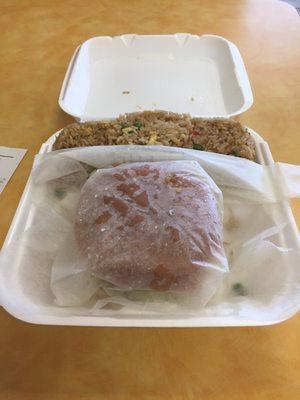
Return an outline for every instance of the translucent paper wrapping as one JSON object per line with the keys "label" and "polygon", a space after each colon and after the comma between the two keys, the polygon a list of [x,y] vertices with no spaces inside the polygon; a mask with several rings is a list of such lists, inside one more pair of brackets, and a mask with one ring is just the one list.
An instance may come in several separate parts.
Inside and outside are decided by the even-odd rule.
{"label": "translucent paper wrapping", "polygon": [[227,270],[227,262],[223,247],[222,226],[223,205],[221,192],[196,161],[163,161],[161,162],[144,162],[124,164],[116,167],[97,170],[89,179],[82,189],[75,219],[75,229],[78,246],[82,253],[88,259],[91,274],[115,286],[116,290],[130,291],[135,290],[153,290],[157,292],[196,292],[205,304],[217,287],[212,277],[218,281],[220,273]]}
{"label": "translucent paper wrapping", "polygon": [[[45,156],[38,156],[32,177],[30,198],[34,208],[32,220],[26,232],[2,253],[2,257],[8,261],[10,253],[22,247],[22,271],[31,293],[39,254],[39,271],[45,269],[50,279],[48,283],[54,296],[51,301],[72,311],[76,307],[80,307],[80,313],[107,314],[123,315],[128,309],[140,313],[156,312],[161,313],[196,313],[207,316],[221,315],[225,316],[238,314],[249,319],[260,310],[263,319],[272,306],[293,310],[299,303],[299,274],[295,275],[290,266],[300,256],[297,244],[287,246],[284,239],[289,222],[283,217],[281,201],[290,193],[298,191],[291,183],[288,192],[283,191],[284,185],[278,187],[270,183],[271,168],[238,158],[182,149],[151,147],[114,147],[77,149],[52,153]],[[145,161],[178,160],[192,160],[198,164],[189,164],[190,173],[195,173],[207,182],[217,201],[219,213],[223,208],[224,233],[223,240],[230,271],[224,274],[226,267],[221,250],[213,273],[206,276],[198,290],[181,291],[171,290],[159,292],[143,288],[123,286],[110,281],[103,275],[97,275],[88,262],[73,233],[75,216],[81,190],[90,175],[92,180],[99,174],[92,169],[108,167],[117,164]],[[220,189],[223,195],[223,204]]]}

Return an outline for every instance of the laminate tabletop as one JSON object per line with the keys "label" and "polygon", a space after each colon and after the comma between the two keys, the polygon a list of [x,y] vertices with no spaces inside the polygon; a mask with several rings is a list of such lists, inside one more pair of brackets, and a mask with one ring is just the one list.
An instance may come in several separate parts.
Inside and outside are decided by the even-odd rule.
{"label": "laminate tabletop", "polygon": [[[245,62],[254,95],[254,105],[239,117],[240,121],[260,134],[269,143],[274,159],[300,165],[300,20],[295,9],[283,2],[272,0],[202,0],[134,0],[86,1],[2,0],[0,4],[1,37],[0,58],[1,91],[0,96],[0,146],[27,148],[28,152],[0,197],[0,247],[4,240],[30,172],[34,156],[44,141],[53,133],[73,120],[58,107],[58,96],[67,65],[76,46],[93,36],[118,35],[125,33],[160,34],[187,32],[198,34],[209,33],[223,36],[237,45]],[[267,327],[175,329],[64,327],[31,325],[17,320],[0,308],[0,400],[39,400],[150,399],[267,400],[284,399],[295,400],[300,398],[300,316],[295,316],[282,324]],[[300,201],[292,201],[293,210],[299,227],[300,223]]]}

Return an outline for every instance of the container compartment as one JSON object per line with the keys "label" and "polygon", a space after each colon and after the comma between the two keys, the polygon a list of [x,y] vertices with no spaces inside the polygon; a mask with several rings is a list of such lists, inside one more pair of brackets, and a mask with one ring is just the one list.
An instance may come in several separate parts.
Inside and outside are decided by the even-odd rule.
{"label": "container compartment", "polygon": [[123,113],[145,110],[161,109],[181,113],[189,113],[195,117],[229,117],[242,113],[252,105],[253,99],[248,77],[240,54],[236,46],[222,37],[211,35],[201,36],[186,34],[149,36],[137,35],[125,35],[117,37],[95,37],[83,43],[75,52],[66,74],[59,99],[59,104],[63,110],[82,121],[113,118]]}

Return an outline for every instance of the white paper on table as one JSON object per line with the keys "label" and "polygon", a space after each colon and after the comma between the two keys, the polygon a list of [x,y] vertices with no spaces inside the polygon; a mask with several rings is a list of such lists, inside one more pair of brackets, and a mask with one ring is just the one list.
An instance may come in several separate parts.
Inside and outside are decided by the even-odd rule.
{"label": "white paper on table", "polygon": [[21,149],[4,147],[0,146],[0,194],[1,194],[17,167],[27,151],[26,149]]}

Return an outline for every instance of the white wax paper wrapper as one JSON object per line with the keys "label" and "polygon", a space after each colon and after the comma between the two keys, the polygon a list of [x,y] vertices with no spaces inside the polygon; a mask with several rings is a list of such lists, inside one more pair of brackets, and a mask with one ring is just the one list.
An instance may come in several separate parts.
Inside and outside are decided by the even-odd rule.
{"label": "white wax paper wrapper", "polygon": [[99,280],[90,274],[87,269],[86,260],[82,257],[78,251],[72,228],[69,233],[65,238],[57,253],[52,266],[51,283],[51,288],[55,296],[58,305],[67,306],[75,306],[84,304],[98,291],[99,285]]}
{"label": "white wax paper wrapper", "polygon": [[[0,293],[5,290],[9,290],[12,293],[16,292],[16,296],[22,295],[31,300],[33,309],[36,302],[43,305],[50,305],[53,301],[53,294],[50,288],[50,282],[53,262],[61,247],[63,241],[72,228],[70,222],[54,210],[43,205],[34,204],[30,209],[28,219],[29,225],[23,233],[17,236],[16,240],[14,241],[0,253],[0,263],[4,275],[0,282]],[[13,259],[15,263],[21,263],[19,269],[19,273],[11,277],[9,272],[11,265]],[[6,288],[1,289],[1,285],[5,283]]]}
{"label": "white wax paper wrapper", "polygon": [[280,183],[282,184],[284,193],[288,198],[300,197],[300,166],[296,165],[292,165],[284,163],[276,163],[274,167],[274,172],[275,176],[280,177]]}
{"label": "white wax paper wrapper", "polygon": [[[84,148],[61,151],[37,157],[37,165],[32,178],[32,191],[34,206],[39,211],[26,233],[19,237],[19,242],[12,243],[2,254],[2,258],[9,260],[9,254],[19,248],[22,243],[24,269],[30,292],[34,292],[29,276],[35,281],[33,268],[39,255],[39,270],[44,269],[48,271],[49,281],[57,304],[68,306],[71,314],[77,305],[83,305],[81,312],[103,315],[107,314],[122,315],[129,309],[139,314],[156,313],[195,313],[200,316],[239,316],[244,319],[267,319],[272,313],[294,311],[299,307],[300,280],[299,271],[295,275],[293,266],[299,257],[299,249],[296,243],[292,246],[285,244],[289,222],[282,211],[282,200],[299,193],[297,170],[292,183],[288,178],[291,171],[287,166],[282,173],[287,184],[279,189],[272,181],[272,168],[234,157],[184,149],[164,148],[157,146],[108,146],[106,147]],[[81,187],[92,168],[87,171],[86,164],[97,169],[126,162],[171,160],[187,159],[196,160],[213,179],[223,193],[224,203],[224,242],[230,266],[230,270],[216,295],[205,308],[199,308],[199,303],[192,297],[188,298],[171,294],[167,296],[158,295],[150,296],[136,291],[125,293],[101,281],[87,276],[83,270],[85,265],[79,262],[74,250],[69,254],[66,249],[75,245],[72,238],[72,220]],[[43,231],[48,229],[51,224],[55,225],[49,232],[63,224],[63,235],[57,234],[50,235],[50,240],[43,241]],[[47,211],[52,210],[60,222],[55,219],[48,218]],[[51,169],[45,168],[48,162],[53,163]],[[51,269],[49,276],[49,264]]]}
{"label": "white wax paper wrapper", "polygon": [[[225,278],[223,282],[222,287],[217,294],[212,300],[206,310],[207,315],[222,315],[248,321],[250,323],[261,320],[266,323],[269,321],[279,321],[298,311],[300,299],[299,291],[300,273],[299,269],[293,269],[292,266],[298,264],[299,258],[299,250],[295,249],[279,247],[269,240],[270,238],[267,231],[240,246],[237,246],[231,254],[230,265],[230,273]],[[284,228],[282,227],[277,229],[281,233]],[[267,238],[262,241],[261,237]]]}
{"label": "white wax paper wrapper", "polygon": [[74,211],[77,204],[81,188],[88,178],[90,173],[93,169],[85,164],[70,158],[63,157],[58,160],[56,157],[43,157],[37,156],[37,163],[32,174],[32,179],[34,183],[33,192],[33,201],[45,209],[54,210],[69,220],[73,220],[74,216]]}
{"label": "white wax paper wrapper", "polygon": [[[86,237],[90,237],[91,229],[97,230],[92,236],[94,242],[98,243],[98,237],[110,234],[106,244],[109,248],[109,257],[113,257],[114,263],[106,274],[98,267],[93,269],[92,274],[111,282],[112,277],[118,280],[125,267],[125,259],[130,260],[128,265],[134,265],[139,258],[140,268],[144,268],[143,276],[145,289],[149,289],[150,281],[159,284],[162,280],[151,273],[151,268],[163,262],[164,274],[176,277],[175,284],[167,290],[173,291],[184,285],[195,286],[192,282],[188,283],[187,277],[182,281],[182,270],[174,268],[173,261],[179,263],[179,259],[172,254],[176,253],[182,259],[188,258],[191,264],[198,269],[198,274],[191,266],[191,272],[196,279],[201,278],[197,287],[197,298],[198,304],[205,304],[216,290],[219,281],[227,267],[227,262],[222,244],[222,236],[220,240],[220,247],[218,243],[218,232],[213,221],[222,220],[222,195],[220,190],[196,161],[187,160],[183,161],[177,161],[172,162],[144,163],[142,167],[159,168],[153,171],[160,171],[160,180],[164,181],[164,176],[172,176],[173,171],[179,171],[186,180],[190,179],[191,189],[184,189],[186,196],[193,194],[195,190],[193,186],[197,180],[213,192],[205,198],[204,203],[210,199],[212,209],[216,206],[219,211],[220,217],[216,209],[216,216],[210,211],[211,219],[204,224],[195,224],[193,215],[178,203],[174,204],[177,218],[160,211],[161,207],[168,210],[169,204],[163,205],[161,201],[158,206],[156,202],[150,201],[151,209],[156,208],[156,215],[160,216],[155,224],[150,221],[144,223],[150,223],[143,236],[149,235],[151,229],[161,222],[161,218],[177,232],[181,237],[181,243],[176,245],[166,259],[161,248],[162,243],[173,243],[169,239],[169,231],[165,229],[153,231],[154,237],[151,233],[147,242],[147,238],[142,246],[128,238],[129,232],[124,235],[124,240],[118,242],[118,231],[110,233],[109,227],[100,232],[97,223],[94,228],[90,227],[80,240],[82,244]],[[97,286],[93,284],[93,280],[83,283],[82,287],[78,287],[83,279],[88,279],[88,274],[80,275],[87,271],[84,267],[79,268],[83,263],[78,254],[74,255],[76,248],[69,243],[69,237],[62,247],[62,254],[58,256],[53,268],[51,287],[59,304],[68,306],[80,304],[80,299],[88,300],[90,291],[96,290]],[[105,175],[117,172],[108,168],[103,170],[99,170],[89,179],[88,184],[94,187],[93,182],[97,179],[105,180]],[[84,206],[84,212],[87,220],[99,218],[97,207],[93,210]],[[133,281],[132,277],[127,291],[131,292],[134,282],[141,288],[141,276],[137,272]],[[191,203],[191,207],[202,207],[206,204],[199,202],[196,198],[191,201],[187,197],[185,204]],[[206,221],[208,211],[205,206],[203,210],[199,208],[197,213]],[[126,168],[139,168],[141,163],[126,164]],[[190,223],[184,229],[181,225],[182,221],[190,218]],[[90,243],[86,249],[94,255],[93,248],[94,244]],[[81,215],[81,219],[84,229],[88,222]],[[156,187],[159,181],[156,181],[154,189],[159,201],[161,195],[156,193]],[[201,226],[201,236],[196,230],[197,225]],[[173,187],[173,191],[178,198],[178,188]],[[198,243],[206,243],[203,248],[198,249]],[[119,260],[121,271],[117,272],[117,260]],[[211,256],[203,259],[204,250]],[[70,287],[68,296],[65,289],[68,283]],[[147,194],[149,198],[153,195],[149,189],[149,184]],[[105,196],[109,194],[106,182],[105,187]],[[55,180],[64,181],[64,177],[58,178],[56,174]],[[37,170],[43,172],[43,162]],[[36,182],[40,182],[39,176],[35,172]],[[185,218],[178,220],[178,219],[182,211]],[[104,244],[102,239],[101,245],[104,253]],[[161,249],[158,257],[157,252],[156,248]],[[98,251],[94,256],[99,260]],[[136,247],[133,259],[131,254]],[[121,223],[118,215],[117,225]],[[79,297],[75,298],[76,293],[80,293]],[[152,247],[147,249],[146,243]],[[115,288],[120,293],[120,287]],[[123,169],[119,168],[118,175]],[[106,264],[111,261],[108,257]],[[156,244],[152,240],[155,236]],[[129,247],[125,246],[129,240]],[[170,266],[172,271],[167,272]],[[86,294],[82,293],[86,288]],[[97,192],[98,197],[102,194]],[[73,253],[69,256],[68,251]],[[185,261],[183,268],[187,265]],[[93,200],[96,195],[92,195]],[[131,213],[128,218],[132,218]],[[66,246],[70,250],[65,250]],[[167,283],[163,281],[163,286]],[[116,184],[121,183],[117,180]],[[174,258],[169,260],[170,256]],[[156,218],[155,214],[152,218]],[[105,270],[109,269],[105,266]],[[124,284],[124,277],[122,283]]]}
{"label": "white wax paper wrapper", "polygon": [[276,198],[265,167],[249,160],[230,156],[226,156],[219,154],[187,149],[162,146],[106,146],[98,147],[80,148],[57,152],[57,156],[67,157],[90,164],[96,168],[102,168],[107,166],[126,162],[176,160],[197,160],[199,163],[218,186],[222,185],[222,191],[237,198],[242,198],[248,201],[258,200],[271,202],[276,200]]}

